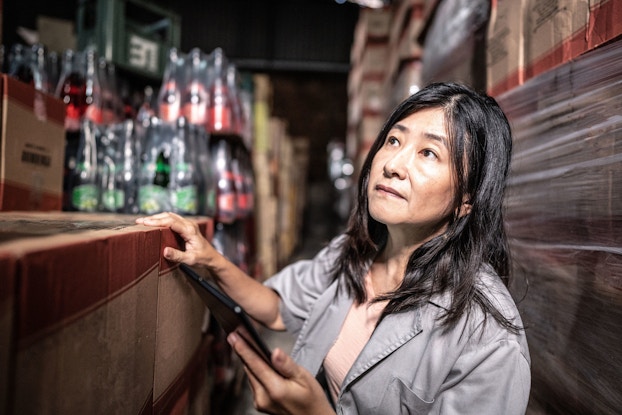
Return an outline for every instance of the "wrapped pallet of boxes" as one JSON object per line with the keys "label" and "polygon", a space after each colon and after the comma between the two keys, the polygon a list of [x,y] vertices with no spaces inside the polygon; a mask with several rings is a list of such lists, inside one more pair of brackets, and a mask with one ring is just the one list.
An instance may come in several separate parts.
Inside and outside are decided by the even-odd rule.
{"label": "wrapped pallet of boxes", "polygon": [[499,101],[513,127],[513,148],[512,169],[506,194],[506,224],[511,247],[514,276],[512,287],[526,328],[532,363],[532,386],[528,414],[618,414],[622,405],[620,362],[622,358],[622,241],[622,118],[620,114],[620,97],[622,93],[622,42],[618,40],[550,70],[499,96]]}
{"label": "wrapped pallet of boxes", "polygon": [[65,138],[64,125],[65,107],[62,101],[40,91],[36,91],[32,85],[26,84],[6,75],[0,75],[1,100],[0,123],[1,129],[0,146],[0,211],[19,210],[62,210],[62,186]]}
{"label": "wrapped pallet of boxes", "polygon": [[[0,413],[14,415],[50,413],[83,413],[96,414],[209,413],[209,396],[208,351],[210,339],[202,330],[205,307],[180,270],[161,258],[163,246],[182,246],[171,230],[134,225],[134,218],[115,215],[57,212],[2,212],[0,216],[0,312],[0,356],[2,368],[0,379]],[[206,236],[212,233],[212,220],[206,218],[197,220]]]}

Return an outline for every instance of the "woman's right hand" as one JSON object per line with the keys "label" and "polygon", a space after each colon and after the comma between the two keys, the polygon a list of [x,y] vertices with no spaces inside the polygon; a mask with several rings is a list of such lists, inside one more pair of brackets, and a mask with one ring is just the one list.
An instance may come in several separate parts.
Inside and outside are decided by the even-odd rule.
{"label": "woman's right hand", "polygon": [[165,247],[162,255],[168,260],[174,262],[182,262],[191,265],[203,265],[209,268],[213,266],[213,260],[221,257],[220,253],[215,249],[201,233],[197,223],[170,212],[164,212],[149,216],[137,218],[135,223],[147,226],[160,227],[167,227],[181,236],[185,243],[185,251],[179,250],[172,247]]}

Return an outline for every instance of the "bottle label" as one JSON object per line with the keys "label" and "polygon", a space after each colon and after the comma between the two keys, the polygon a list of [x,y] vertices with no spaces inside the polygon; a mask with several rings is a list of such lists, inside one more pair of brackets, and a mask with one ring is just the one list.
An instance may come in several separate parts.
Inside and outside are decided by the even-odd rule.
{"label": "bottle label", "polygon": [[174,122],[178,119],[180,114],[180,110],[179,103],[175,103],[171,104],[161,104],[159,107],[159,117],[165,122]]}
{"label": "bottle label", "polygon": [[72,203],[75,208],[80,211],[95,212],[98,206],[98,190],[96,185],[86,184],[84,185],[79,185],[75,187],[72,192]]}
{"label": "bottle label", "polygon": [[232,118],[230,109],[223,105],[216,105],[212,107],[211,106],[208,117],[210,126],[210,130],[218,132],[225,131],[229,132],[232,131]]}
{"label": "bottle label", "polygon": [[206,192],[206,215],[211,216],[215,216],[217,211],[216,193],[215,189],[211,188]]}
{"label": "bottle label", "polygon": [[152,214],[159,213],[164,211],[171,210],[170,198],[167,189],[156,185],[148,185],[139,187],[139,193],[138,195],[140,211],[146,214]]}
{"label": "bottle label", "polygon": [[76,106],[72,104],[68,104],[66,107],[66,114],[64,126],[67,131],[80,131],[80,123],[81,113],[80,109]]}
{"label": "bottle label", "polygon": [[218,211],[217,216],[220,221],[226,223],[231,223],[235,220],[236,216],[236,197],[235,193],[227,193],[223,194],[219,194],[217,197]]}
{"label": "bottle label", "polygon": [[102,193],[102,203],[104,210],[114,212],[118,211],[124,207],[125,196],[125,192],[120,189],[114,189],[112,190],[107,190]]}
{"label": "bottle label", "polygon": [[102,124],[103,120],[103,115],[102,111],[98,106],[94,104],[91,104],[86,107],[85,116],[85,117],[91,121],[96,124]]}
{"label": "bottle label", "polygon": [[248,198],[247,194],[242,193],[238,193],[240,194],[237,194],[237,201],[239,213],[242,215],[246,214],[248,210]]}
{"label": "bottle label", "polygon": [[171,192],[171,203],[175,212],[183,214],[197,214],[198,210],[198,194],[197,187],[193,185],[185,186]]}

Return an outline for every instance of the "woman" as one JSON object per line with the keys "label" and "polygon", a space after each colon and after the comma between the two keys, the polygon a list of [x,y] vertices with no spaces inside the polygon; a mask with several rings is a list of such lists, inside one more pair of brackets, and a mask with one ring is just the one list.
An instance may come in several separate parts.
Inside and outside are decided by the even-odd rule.
{"label": "woman", "polygon": [[432,84],[404,101],[392,113],[373,144],[360,172],[357,203],[344,234],[334,239],[314,259],[289,265],[262,285],[248,277],[218,253],[198,233],[196,224],[168,213],[137,220],[145,225],[169,226],[186,240],[185,252],[166,247],[163,254],[169,260],[207,267],[219,285],[256,319],[271,329],[291,331],[299,335],[290,358],[278,349],[273,352],[274,372],[238,336],[230,335],[229,342],[244,361],[258,409],[274,413],[338,414],[524,414],[530,390],[530,359],[520,316],[506,286],[510,265],[502,212],[503,195],[511,154],[511,133],[506,117],[493,99],[454,83]]}

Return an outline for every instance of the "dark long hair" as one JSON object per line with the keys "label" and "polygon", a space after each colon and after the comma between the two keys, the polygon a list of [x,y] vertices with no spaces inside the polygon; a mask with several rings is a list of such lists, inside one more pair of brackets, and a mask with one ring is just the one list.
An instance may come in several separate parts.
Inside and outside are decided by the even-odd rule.
{"label": "dark long hair", "polygon": [[[454,214],[445,233],[423,244],[411,254],[401,287],[375,300],[389,300],[384,314],[395,313],[423,305],[435,295],[448,293],[452,297],[451,306],[440,317],[441,324],[448,328],[455,324],[465,312],[469,312],[474,304],[480,305],[486,315],[490,315],[502,325],[512,331],[518,330],[491,303],[476,282],[483,267],[490,265],[507,285],[510,270],[508,245],[503,220],[503,201],[505,184],[509,169],[512,142],[510,127],[505,115],[493,98],[456,83],[433,83],[408,98],[391,113],[372,146],[362,166],[359,178],[356,205],[349,219],[334,276],[343,276],[347,291],[359,302],[365,301],[364,277],[372,261],[385,245],[388,235],[387,227],[370,216],[368,209],[367,190],[372,160],[385,141],[389,131],[396,123],[414,113],[429,108],[443,108],[448,129],[453,174],[455,178]],[[464,195],[468,195],[472,210],[466,215],[458,216]]]}

